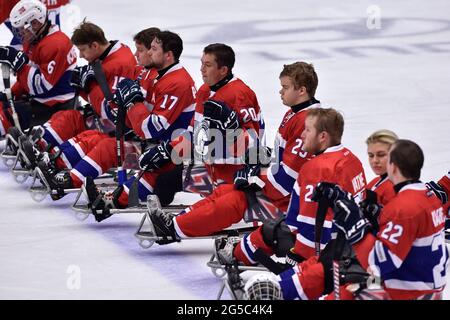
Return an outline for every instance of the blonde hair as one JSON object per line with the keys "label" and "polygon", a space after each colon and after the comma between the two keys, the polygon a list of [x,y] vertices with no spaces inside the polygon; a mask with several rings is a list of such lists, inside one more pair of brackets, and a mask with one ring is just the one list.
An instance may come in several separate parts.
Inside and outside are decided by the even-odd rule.
{"label": "blonde hair", "polygon": [[367,138],[366,143],[367,145],[375,143],[382,143],[391,145],[397,141],[398,140],[398,136],[392,131],[386,129],[382,129],[377,131],[372,134]]}

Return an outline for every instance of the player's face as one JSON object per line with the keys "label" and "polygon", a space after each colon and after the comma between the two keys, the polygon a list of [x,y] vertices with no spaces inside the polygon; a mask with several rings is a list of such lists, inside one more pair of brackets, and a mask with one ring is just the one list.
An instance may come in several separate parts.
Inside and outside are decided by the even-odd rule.
{"label": "player's face", "polygon": [[151,47],[149,51],[149,62],[150,62],[149,66],[154,67],[159,70],[164,68],[165,62],[165,56],[169,53],[164,53],[161,42],[159,39],[155,38],[151,43]]}
{"label": "player's face", "polygon": [[135,54],[135,55],[140,66],[145,66],[143,67],[149,66],[151,61],[149,51],[149,49],[148,49],[142,44],[135,42],[136,49]]}
{"label": "player's face", "polygon": [[217,64],[215,55],[211,54],[203,54],[201,61],[201,69],[200,69],[204,83],[210,86],[217,84],[221,80],[228,74],[228,68],[224,66],[219,68],[218,64]]}
{"label": "player's face", "polygon": [[315,126],[317,119],[317,117],[306,117],[305,122],[305,128],[301,135],[303,142],[302,150],[312,154],[315,154],[320,151],[321,147],[320,144],[319,135]]}
{"label": "player's face", "polygon": [[90,63],[94,62],[99,56],[98,50],[98,46],[94,41],[94,43],[87,45],[89,44],[78,45],[77,47],[80,53],[80,57],[85,59]]}
{"label": "player's face", "polygon": [[367,153],[368,152],[369,163],[372,169],[376,175],[384,175],[387,171],[387,162],[390,145],[385,143],[376,142],[368,145]]}
{"label": "player's face", "polygon": [[292,77],[284,76],[280,78],[280,80],[281,90],[279,91],[283,104],[289,107],[295,106],[296,105],[302,102],[302,100],[304,88],[302,87],[298,89],[295,89],[294,84],[291,78]]}
{"label": "player's face", "polygon": [[[387,157],[386,168],[386,170],[388,175],[389,181],[390,179],[393,183],[394,181],[394,166],[391,162],[390,164],[390,152]],[[392,151],[391,149],[390,151]]]}

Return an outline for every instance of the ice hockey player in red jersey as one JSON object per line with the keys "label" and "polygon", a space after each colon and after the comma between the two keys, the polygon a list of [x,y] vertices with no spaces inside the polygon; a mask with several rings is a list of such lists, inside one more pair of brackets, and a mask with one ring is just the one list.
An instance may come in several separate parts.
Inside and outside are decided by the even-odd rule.
{"label": "ice hockey player in red jersey", "polygon": [[366,142],[367,146],[367,151],[370,165],[377,177],[367,184],[367,192],[372,191],[376,193],[377,197],[377,204],[386,205],[395,195],[394,187],[392,183],[388,178],[387,173],[387,159],[390,147],[398,138],[396,134],[389,130],[383,129],[375,132],[367,138]]}
{"label": "ice hockey player in red jersey", "polygon": [[387,169],[389,178],[395,186],[396,196],[382,209],[378,220],[379,228],[375,234],[369,232],[371,226],[367,220],[361,217],[359,208],[355,203],[347,198],[339,198],[334,205],[334,223],[343,233],[352,246],[361,265],[376,277],[381,278],[383,287],[391,299],[433,299],[440,298],[446,283],[446,270],[448,266],[448,250],[445,243],[444,233],[445,215],[443,211],[442,204],[436,196],[419,180],[424,161],[424,156],[420,147],[414,142],[407,140],[397,140],[392,147],[389,154]]}
{"label": "ice hockey player in red jersey", "polygon": [[[114,131],[114,117],[100,87],[95,79],[92,63],[100,60],[109,88],[113,91],[120,79],[124,77],[132,77],[136,72],[136,60],[130,49],[125,45],[117,41],[108,41],[105,37],[103,30],[95,24],[84,21],[75,30],[72,36],[72,41],[80,52],[80,56],[88,61],[88,65],[77,67],[72,75],[71,84],[85,100],[90,101],[89,105],[81,110],[71,110],[61,111],[55,114],[42,126],[34,128],[33,141],[27,140],[22,144],[25,154],[35,166],[41,160],[34,145],[35,141],[39,150],[43,152],[48,145],[62,149],[73,149],[65,153],[67,157],[64,162],[74,166],[85,154],[82,148],[74,145],[79,144],[84,145],[84,150],[91,148],[103,138],[108,136],[104,133],[91,129],[86,120],[86,116],[95,115],[107,130]],[[82,133],[80,137],[76,136]]]}
{"label": "ice hockey player in red jersey", "polygon": [[[252,146],[257,143],[259,131],[264,129],[264,124],[259,105],[255,93],[241,80],[235,77],[232,72],[235,61],[235,56],[232,48],[224,44],[211,44],[204,48],[201,71],[204,83],[197,93],[195,103],[195,114],[187,130],[169,142],[164,142],[157,146],[146,151],[140,158],[140,167],[151,172],[147,172],[139,181],[139,197],[144,202],[148,194],[152,193],[157,176],[162,172],[170,169],[181,162],[174,163],[170,156],[173,152],[177,159],[190,159],[197,144],[195,140],[198,131],[206,126],[212,125],[211,129],[215,129],[221,133],[222,142],[217,145],[227,146],[226,137],[226,131],[233,133],[239,128],[238,140],[242,142],[243,150],[247,146]],[[221,155],[228,155],[228,157],[217,156],[211,163],[205,164],[212,181],[217,185],[225,182],[232,183],[235,171],[243,167],[239,155],[221,152]],[[122,207],[128,206],[128,189],[126,186],[115,204]],[[155,131],[150,126],[150,121],[143,121],[144,129],[150,133]],[[167,108],[177,99],[166,99],[165,104]],[[208,112],[204,115],[204,105],[207,105]],[[165,123],[157,121],[154,125],[160,126]],[[174,181],[174,185],[180,185],[181,181]],[[127,182],[128,186],[132,181]],[[201,121],[207,117],[206,121]],[[180,175],[177,179],[181,179]]]}
{"label": "ice hockey player in red jersey", "polygon": [[[193,79],[179,61],[183,48],[182,39],[175,33],[168,31],[161,31],[156,34],[148,50],[150,67],[157,69],[156,77],[143,79],[150,85],[142,90],[146,92],[146,101],[140,101],[134,98],[142,93],[140,84],[128,78],[118,83],[115,100],[119,106],[127,109],[127,122],[142,140],[146,140],[153,144],[165,145],[180,131],[185,131],[188,127],[194,114],[196,89]],[[160,179],[161,172],[167,174],[168,184],[180,191],[182,186],[176,187],[181,179],[181,169],[174,166],[169,166],[156,173],[146,173],[139,182],[138,192],[145,195],[156,191],[156,178]],[[137,178],[133,177],[115,191],[112,205],[120,208],[119,197],[127,199],[130,187]],[[93,186],[85,185],[91,202],[98,197],[98,193]],[[168,198],[173,198],[174,193],[172,189],[160,191]],[[100,201],[94,210],[103,209],[105,205],[109,205],[104,201]],[[104,200],[110,198],[110,194],[104,194]]]}
{"label": "ice hockey player in red jersey", "polygon": [[[72,138],[58,147],[52,149],[49,156],[55,158],[55,161],[44,161],[39,163],[41,170],[47,174],[47,179],[52,186],[57,189],[65,189],[80,188],[87,176],[95,178],[113,167],[117,167],[116,146],[116,139],[98,131],[88,130]],[[147,54],[142,54],[142,47],[144,43],[148,46],[160,30],[157,28],[149,28],[138,33],[134,38],[137,48],[141,50],[135,54],[139,64],[134,67],[133,79],[137,79],[136,85],[138,89],[140,84],[143,93],[139,94],[140,99],[146,99],[150,101],[152,94],[153,82],[157,75],[156,69],[152,67]],[[106,114],[112,119],[115,115],[115,110],[108,105],[104,105],[104,109]],[[132,143],[125,142],[125,151],[136,149]],[[48,155],[42,154],[39,158],[46,159]],[[134,137],[131,131],[126,135]],[[115,86],[120,89],[120,82]]]}
{"label": "ice hockey player in red jersey", "polygon": [[[22,50],[22,40],[19,35],[15,33],[13,28],[9,19],[9,14],[14,6],[20,1],[18,0],[2,0],[0,3],[0,24],[4,23],[13,34],[13,38],[11,41],[10,46],[11,46],[18,50]],[[70,2],[70,0],[40,0],[47,8],[48,12],[48,18],[52,24],[60,26],[60,8]]]}
{"label": "ice hockey player in red jersey", "polygon": [[[318,212],[318,206],[311,198],[315,188],[320,182],[325,181],[339,184],[357,199],[362,200],[366,184],[365,176],[361,162],[353,153],[342,145],[341,141],[344,128],[344,120],[341,114],[334,109],[327,109],[319,108],[310,110],[305,121],[305,128],[302,134],[303,143],[302,150],[315,155],[315,157],[303,165],[299,171],[298,178],[293,188],[285,225],[283,221],[277,224],[264,224],[262,228],[244,237],[242,241],[233,249],[233,255],[237,260],[249,265],[257,263],[258,259],[254,256],[257,250],[262,251],[270,257],[274,252],[274,244],[278,243],[277,234],[285,238],[286,223],[289,228],[296,239],[294,247],[287,251],[288,260],[292,263],[297,262],[313,256],[328,243],[331,238],[331,229],[332,212],[328,209],[323,225],[321,238],[316,240],[315,235],[316,216]],[[230,247],[225,245],[222,254],[230,258]]]}
{"label": "ice hockey player in red jersey", "polygon": [[[74,90],[70,85],[70,80],[77,61],[76,50],[69,38],[48,20],[47,10],[44,4],[36,0],[22,0],[16,4],[11,11],[10,18],[13,27],[21,37],[23,42],[23,51],[7,46],[0,46],[0,63],[8,65],[16,74],[17,81],[12,88],[12,95],[14,100],[20,100],[22,96],[28,96],[32,99],[30,103],[15,103],[15,108],[19,118],[21,129],[25,130],[34,125],[41,124],[49,119],[51,115],[60,110],[73,108]],[[5,94],[0,92],[0,104],[6,104],[5,108],[0,108],[0,136],[4,135],[10,126],[14,125],[6,100]]]}
{"label": "ice hockey player in red jersey", "polygon": [[[301,149],[303,142],[301,135],[304,129],[305,119],[310,111],[321,105],[314,97],[318,82],[318,78],[312,65],[302,62],[297,62],[290,65],[285,65],[280,75],[281,88],[280,93],[283,102],[289,109],[286,113],[278,130],[275,143],[276,162],[266,168],[260,167],[268,162],[263,159],[265,151],[253,152],[254,149],[250,149],[246,158],[246,167],[238,171],[235,177],[234,184],[222,184],[214,190],[213,194],[190,207],[187,212],[176,217],[160,211],[159,216],[152,216],[153,223],[160,226],[163,222],[162,214],[170,219],[165,219],[171,221],[169,230],[172,234],[176,232],[176,237],[183,238],[210,235],[242,220],[248,207],[246,192],[255,192],[255,187],[251,181],[251,177],[258,177],[265,185],[260,193],[281,212],[286,211],[293,186],[298,176],[299,170],[312,156]],[[293,245],[292,240],[288,248]]]}

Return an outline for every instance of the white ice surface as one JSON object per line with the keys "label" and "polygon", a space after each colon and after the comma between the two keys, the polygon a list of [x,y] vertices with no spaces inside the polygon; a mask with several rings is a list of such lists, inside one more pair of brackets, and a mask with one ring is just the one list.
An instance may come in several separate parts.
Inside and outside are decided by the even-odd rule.
{"label": "white ice surface", "polygon": [[[236,50],[235,74],[244,80],[256,92],[266,120],[268,141],[272,142],[279,123],[286,109],[280,102],[278,75],[284,64],[302,60],[314,63],[319,76],[319,87],[316,95],[323,105],[338,108],[346,117],[345,145],[355,152],[364,163],[368,179],[374,178],[366,159],[365,138],[376,129],[387,128],[395,131],[402,137],[419,142],[426,156],[422,180],[437,179],[450,169],[450,77],[450,25],[448,1],[347,1],[340,3],[331,0],[317,1],[260,0],[256,1],[189,1],[177,0],[153,2],[138,0],[130,2],[113,0],[107,1],[75,0],[62,11],[63,30],[70,35],[74,26],[85,17],[101,26],[109,39],[120,39],[134,49],[132,36],[143,28],[155,26],[179,33],[185,42],[181,61],[191,73],[199,88],[201,84],[200,59],[203,47],[212,42],[225,42]],[[194,240],[179,244],[142,250],[133,235],[140,220],[140,215],[116,216],[100,224],[90,219],[84,222],[77,222],[70,207],[74,198],[70,195],[58,202],[47,200],[39,204],[32,202],[25,185],[17,185],[5,167],[0,163],[0,299],[214,299],[221,282],[214,278],[205,265],[212,248],[212,241]],[[379,10],[381,14],[381,29],[367,29],[368,15]],[[69,290],[74,269],[82,272],[79,290]],[[8,44],[11,33],[0,25],[0,44]],[[445,298],[450,299],[450,292],[447,288]]]}

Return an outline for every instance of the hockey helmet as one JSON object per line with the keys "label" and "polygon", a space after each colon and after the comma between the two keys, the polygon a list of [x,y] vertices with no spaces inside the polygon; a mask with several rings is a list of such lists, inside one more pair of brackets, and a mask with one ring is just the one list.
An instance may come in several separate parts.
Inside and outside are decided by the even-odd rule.
{"label": "hockey helmet", "polygon": [[[45,5],[40,1],[36,0],[21,0],[14,6],[10,13],[10,21],[14,31],[23,41],[26,37],[31,39],[25,39],[27,41],[32,41],[36,38],[40,31],[40,29],[35,31],[32,27],[32,22],[36,20],[43,26],[47,20],[47,9]],[[29,32],[30,35],[25,37],[26,32]]]}
{"label": "hockey helmet", "polygon": [[275,275],[269,272],[263,272],[255,275],[250,278],[246,283],[244,287],[244,291],[243,300],[282,300],[283,298],[281,288],[279,284]]}

